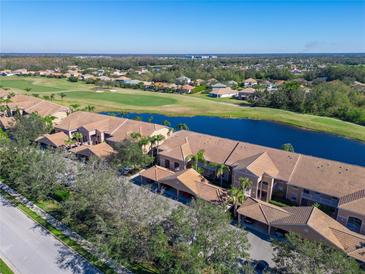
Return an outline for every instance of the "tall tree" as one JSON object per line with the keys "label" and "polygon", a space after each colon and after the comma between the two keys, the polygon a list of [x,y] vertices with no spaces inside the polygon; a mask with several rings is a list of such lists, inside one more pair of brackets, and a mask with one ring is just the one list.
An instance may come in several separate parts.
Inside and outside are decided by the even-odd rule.
{"label": "tall tree", "polygon": [[83,109],[88,112],[93,112],[95,110],[95,106],[91,105],[88,105]]}
{"label": "tall tree", "polygon": [[29,144],[35,141],[36,138],[43,134],[50,132],[52,128],[52,117],[48,117],[44,118],[34,113],[26,116],[19,115],[18,113],[15,117],[15,122],[13,127],[8,131],[14,140],[18,143],[25,144]]}
{"label": "tall tree", "polygon": [[185,123],[180,123],[177,125],[177,129],[180,130],[189,130],[189,128],[187,124]]}
{"label": "tall tree", "polygon": [[199,163],[205,164],[206,162],[204,155],[204,150],[199,150],[196,154],[187,156],[188,157],[184,160],[187,162],[191,162],[191,164],[194,170],[201,174],[203,173],[203,170],[200,166],[199,168]]}
{"label": "tall tree", "polygon": [[111,162],[115,167],[119,168],[131,168],[137,170],[145,167],[149,165],[153,162],[153,158],[143,152],[142,148],[139,144],[132,140],[126,140],[122,142],[115,145],[115,150],[118,152],[111,158]]}
{"label": "tall tree", "polygon": [[71,104],[70,107],[72,112],[74,112],[79,111],[80,105],[76,103],[75,104]]}
{"label": "tall tree", "polygon": [[297,234],[290,233],[286,235],[286,241],[274,242],[275,251],[274,254],[274,260],[280,273],[301,274],[309,274],[316,273],[320,274],[331,273],[363,273],[354,259],[348,257],[344,252],[331,247],[320,241],[312,241],[303,239]]}
{"label": "tall tree", "polygon": [[234,208],[234,216],[237,216],[237,210],[239,205],[243,203],[244,199],[244,192],[241,188],[233,187],[228,191],[229,198],[229,202],[233,204]]}
{"label": "tall tree", "polygon": [[68,96],[65,94],[67,93],[62,92],[60,93],[59,94],[59,95],[62,101],[63,101],[64,97]]}
{"label": "tall tree", "polygon": [[215,167],[216,177],[219,178],[220,178],[220,185],[222,188],[223,184],[223,177],[226,172],[230,170],[229,169],[224,163],[212,163],[213,167]]}
{"label": "tall tree", "polygon": [[290,143],[286,143],[282,145],[281,148],[286,151],[290,152],[294,152],[294,148],[292,144]]}

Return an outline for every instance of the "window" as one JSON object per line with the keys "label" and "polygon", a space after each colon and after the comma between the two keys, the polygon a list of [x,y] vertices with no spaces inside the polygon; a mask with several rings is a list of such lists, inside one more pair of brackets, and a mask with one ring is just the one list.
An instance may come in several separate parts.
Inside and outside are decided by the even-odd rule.
{"label": "window", "polygon": [[309,194],[310,192],[310,191],[305,189],[304,192],[305,194]]}
{"label": "window", "polygon": [[351,215],[348,219],[347,223],[347,227],[351,230],[355,232],[360,232],[361,227],[362,223],[362,220],[359,219],[355,217],[351,217]]}
{"label": "window", "polygon": [[178,170],[180,166],[179,163],[175,162],[174,162],[174,167],[175,171],[177,168]]}
{"label": "window", "polygon": [[165,168],[170,168],[170,161],[166,159],[165,162],[165,166],[164,164]]}
{"label": "window", "polygon": [[297,200],[297,196],[296,193],[292,193],[290,199],[292,201],[296,201]]}
{"label": "window", "polygon": [[262,182],[263,187],[264,186],[268,186],[268,183],[266,182]]}

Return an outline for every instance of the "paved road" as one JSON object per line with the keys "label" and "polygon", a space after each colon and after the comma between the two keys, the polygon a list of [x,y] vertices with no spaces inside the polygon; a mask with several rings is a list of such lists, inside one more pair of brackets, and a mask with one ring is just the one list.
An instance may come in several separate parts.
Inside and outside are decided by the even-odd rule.
{"label": "paved road", "polygon": [[83,258],[65,246],[45,230],[36,223],[30,219],[19,210],[7,202],[4,198],[0,196],[0,257],[3,257],[7,263],[14,268],[16,273],[25,274],[45,274],[86,273],[91,274],[99,272]]}

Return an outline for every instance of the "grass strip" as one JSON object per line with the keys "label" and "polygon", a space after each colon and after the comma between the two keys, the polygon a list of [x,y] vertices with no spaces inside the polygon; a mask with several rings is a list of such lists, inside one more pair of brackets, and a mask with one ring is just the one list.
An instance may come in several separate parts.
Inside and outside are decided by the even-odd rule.
{"label": "grass strip", "polygon": [[2,259],[0,257],[0,273],[3,274],[14,274],[14,273]]}

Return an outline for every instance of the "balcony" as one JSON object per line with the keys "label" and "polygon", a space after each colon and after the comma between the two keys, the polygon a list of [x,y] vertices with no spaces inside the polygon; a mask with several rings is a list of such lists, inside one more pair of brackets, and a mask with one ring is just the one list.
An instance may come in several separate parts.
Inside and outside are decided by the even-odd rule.
{"label": "balcony", "polygon": [[337,199],[333,199],[324,197],[320,194],[315,193],[311,192],[309,194],[304,192],[302,194],[302,198],[316,202],[320,204],[326,205],[332,207],[337,207],[339,202]]}

